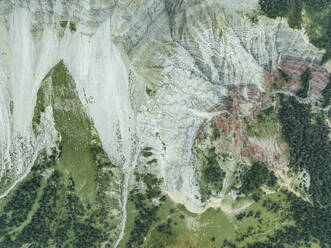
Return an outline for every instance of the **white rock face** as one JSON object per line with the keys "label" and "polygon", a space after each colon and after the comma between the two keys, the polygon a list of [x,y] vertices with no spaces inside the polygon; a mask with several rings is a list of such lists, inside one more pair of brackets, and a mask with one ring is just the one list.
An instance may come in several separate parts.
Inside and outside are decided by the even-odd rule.
{"label": "white rock face", "polygon": [[[10,8],[2,18],[0,24],[0,48],[1,54],[0,61],[1,65],[0,84],[1,89],[0,98],[1,106],[0,165],[0,181],[5,184],[3,197],[14,184],[27,174],[33,163],[39,150],[45,146],[52,146],[54,142],[47,142],[40,137],[37,140],[32,130],[32,122],[38,89],[43,79],[53,66],[54,66],[62,59],[73,76],[82,103],[86,105],[87,111],[91,117],[99,133],[105,149],[113,160],[122,165],[129,168],[131,164],[131,148],[134,116],[131,112],[128,87],[128,73],[120,53],[111,40],[111,27],[109,13],[108,18],[100,24],[100,19],[104,14],[102,9],[97,14],[84,16],[81,23],[77,22],[77,32],[71,32],[68,24],[65,30],[60,25],[60,20],[78,19],[77,14],[82,7],[86,12],[93,12],[93,6],[69,5],[64,1],[52,1],[52,5],[47,1],[31,1],[24,4],[18,0],[14,7],[1,6],[3,12],[6,7]],[[87,21],[94,20],[94,25],[86,25]],[[48,12],[52,10],[56,12],[52,15]]]}
{"label": "white rock face", "polygon": [[[133,154],[133,145],[135,130],[134,122],[135,117],[131,109],[131,102],[129,96],[128,73],[120,52],[112,42],[111,32],[112,28],[109,10],[105,10],[106,4],[99,1],[98,10],[94,10],[93,4],[88,2],[60,1],[16,1],[11,9],[8,5],[0,5],[1,11],[9,9],[0,22],[0,49],[1,53],[0,62],[0,104],[1,131],[0,140],[0,178],[1,186],[0,197],[4,196],[21,180],[26,176],[33,164],[40,149],[54,146],[56,137],[54,137],[54,123],[52,119],[52,111],[47,109],[41,118],[40,133],[36,138],[32,130],[32,121],[38,90],[43,79],[53,66],[62,60],[72,75],[81,101],[85,106],[99,134],[104,148],[112,160],[122,167],[126,175],[122,186],[123,192],[121,204],[123,209],[123,216],[121,226],[121,232],[116,247],[123,235],[126,219],[126,206],[129,177],[135,164]],[[70,20],[75,20],[76,32],[70,29]],[[62,20],[66,20],[68,24],[64,31],[60,24]]]}
{"label": "white rock face", "polygon": [[130,104],[128,82],[128,73],[125,65],[120,53],[111,40],[111,34],[110,19],[98,26],[95,32],[90,35],[78,32],[72,35],[68,31],[66,35],[71,37],[64,37],[68,42],[61,47],[62,57],[67,67],[74,79],[81,100],[86,107],[87,111],[94,122],[95,127],[98,131],[104,147],[107,153],[118,163],[122,163],[127,158],[131,156],[131,137],[130,130],[134,127],[133,123],[134,119]]}
{"label": "white rock face", "polygon": [[32,14],[25,9],[20,8],[16,8],[6,16],[2,16],[0,24],[0,51],[1,55],[0,60],[0,78],[1,90],[0,97],[1,107],[0,116],[1,124],[0,128],[1,132],[0,139],[0,158],[1,170],[0,177],[1,181],[6,183],[8,187],[12,187],[16,181],[24,176],[32,166],[37,154],[38,145],[32,131],[31,126],[36,97],[41,81],[51,68],[57,61],[56,33],[50,27],[38,34],[33,32],[34,26]]}

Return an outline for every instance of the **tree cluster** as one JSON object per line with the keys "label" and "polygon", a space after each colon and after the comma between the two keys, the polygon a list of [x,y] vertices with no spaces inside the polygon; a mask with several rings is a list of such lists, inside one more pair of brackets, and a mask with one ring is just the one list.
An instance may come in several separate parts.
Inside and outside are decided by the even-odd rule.
{"label": "tree cluster", "polygon": [[255,190],[259,189],[261,185],[266,185],[269,187],[274,187],[277,183],[277,179],[273,172],[274,171],[269,171],[267,167],[264,163],[257,161],[253,163],[253,164],[248,170],[246,173],[243,173],[242,178],[242,185],[240,189],[242,193],[246,194],[247,195]]}
{"label": "tree cluster", "polygon": [[310,105],[301,104],[293,97],[287,97],[280,94],[280,101],[281,107],[278,114],[282,127],[282,132],[285,140],[289,144],[290,160],[290,167],[298,171],[302,169],[307,170],[311,178],[309,191],[315,204],[320,205],[331,205],[331,186],[330,182],[331,178],[331,143],[328,137],[329,129],[325,121],[325,114],[322,112],[312,113]]}
{"label": "tree cluster", "polygon": [[297,96],[302,98],[306,98],[308,93],[309,87],[309,82],[311,78],[311,72],[309,68],[304,71],[304,72],[301,76],[301,87],[297,90],[296,94]]}
{"label": "tree cluster", "polygon": [[331,104],[331,75],[330,75],[328,84],[327,85],[322,91],[321,93],[322,93],[323,98],[322,102],[322,106],[325,107]]}
{"label": "tree cluster", "polygon": [[225,173],[220,166],[217,160],[217,154],[215,150],[215,147],[211,147],[213,148],[208,149],[207,153],[204,156],[202,164],[201,172],[201,176],[199,179],[200,183],[200,187],[201,199],[203,201],[207,200],[211,197],[213,193],[217,193],[221,192],[223,185],[223,181],[225,177]]}

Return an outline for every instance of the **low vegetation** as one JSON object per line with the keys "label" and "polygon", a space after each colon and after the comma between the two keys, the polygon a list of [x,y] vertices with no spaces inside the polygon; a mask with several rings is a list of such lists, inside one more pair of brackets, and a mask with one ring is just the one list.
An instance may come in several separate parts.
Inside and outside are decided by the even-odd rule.
{"label": "low vegetation", "polygon": [[250,122],[246,119],[245,119],[247,134],[249,137],[264,138],[273,138],[276,134],[278,126],[278,119],[273,107],[272,106],[268,108],[263,110],[258,114],[257,119],[255,122]]}
{"label": "low vegetation", "polygon": [[[128,231],[141,232],[142,241],[138,247],[151,248],[162,248],[168,247],[181,248],[186,247],[196,248],[203,247],[207,248],[222,247],[245,247],[256,242],[263,242],[267,240],[267,234],[273,235],[284,226],[290,226],[294,224],[290,211],[290,207],[285,193],[281,192],[268,195],[263,195],[261,199],[253,204],[242,212],[233,217],[228,217],[219,209],[209,209],[201,214],[194,214],[187,211],[184,206],[174,203],[166,196],[153,215],[153,221],[149,222],[148,229],[141,228],[127,229]],[[136,216],[132,222],[135,227],[137,222],[147,222],[147,220],[141,220],[140,212],[133,214]],[[134,196],[132,199],[137,202]],[[122,242],[121,247],[125,247]]]}
{"label": "low vegetation", "polygon": [[[134,219],[134,223],[128,240],[125,247],[131,248],[140,247],[143,245],[145,237],[148,233],[152,225],[156,222],[157,218],[156,219],[157,212],[160,206],[165,199],[163,195],[161,195],[160,184],[162,181],[154,176],[153,174],[145,174],[135,173],[136,180],[139,185],[139,187],[134,188],[130,193],[130,197],[129,199],[134,205],[136,211],[138,212]],[[154,204],[153,199],[159,202]],[[143,183],[144,187],[142,189],[141,187]],[[159,228],[161,231],[165,229]]]}
{"label": "low vegetation", "polygon": [[263,247],[313,247],[314,242],[316,247],[321,247],[325,248],[330,247],[331,241],[331,226],[330,222],[331,214],[330,207],[326,208],[321,208],[303,200],[292,193],[287,191],[282,191],[286,196],[286,200],[290,206],[286,214],[287,218],[293,218],[293,223],[289,225],[284,225],[282,228],[276,229],[272,235],[268,235],[266,240],[251,242],[246,246],[250,248]]}
{"label": "low vegetation", "polygon": [[[77,30],[76,25],[77,24],[71,21],[69,23],[69,28],[71,32],[75,32]],[[67,28],[68,24],[68,21],[62,21],[61,20],[60,25],[62,28]]]}

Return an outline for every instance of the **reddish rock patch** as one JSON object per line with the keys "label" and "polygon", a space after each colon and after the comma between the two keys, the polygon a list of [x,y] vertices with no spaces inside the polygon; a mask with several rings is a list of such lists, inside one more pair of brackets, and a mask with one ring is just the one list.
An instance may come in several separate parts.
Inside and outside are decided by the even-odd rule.
{"label": "reddish rock patch", "polygon": [[286,59],[281,64],[281,68],[289,77],[289,89],[293,94],[301,86],[300,82],[301,76],[304,71],[309,68],[311,72],[310,89],[309,87],[308,98],[313,102],[318,101],[322,97],[320,92],[326,87],[329,81],[329,74],[325,68],[318,64],[310,62],[305,60],[295,59]]}
{"label": "reddish rock patch", "polygon": [[[223,113],[208,122],[204,121],[199,128],[196,135],[196,142],[200,142],[207,137],[203,130],[207,124],[214,128],[218,128],[220,132],[227,138],[224,144],[219,144],[221,149],[230,152],[239,149],[240,153],[239,156],[252,158],[265,163],[271,168],[278,170],[283,163],[279,160],[284,160],[280,154],[271,154],[267,151],[266,147],[262,147],[248,139],[246,132],[245,118],[250,121],[256,121],[257,117],[261,110],[272,105],[277,109],[280,103],[277,98],[273,100],[273,97],[276,92],[288,92],[295,93],[298,88],[301,84],[301,75],[308,67],[311,71],[311,75],[310,86],[308,96],[304,101],[313,103],[321,99],[321,91],[325,88],[329,81],[329,73],[320,65],[305,60],[289,58],[285,60],[281,63],[280,69],[285,73],[288,78],[284,78],[280,70],[269,71],[265,71],[264,82],[263,86],[265,93],[261,94],[255,86],[248,87],[247,95],[249,99],[245,99],[241,94],[240,86],[231,86],[229,89],[229,97],[223,99],[221,103],[210,110],[211,112],[226,110],[232,115]],[[240,112],[241,104],[252,103],[252,110],[248,115],[244,116]],[[286,144],[277,144],[280,146],[278,152],[287,150]],[[213,137],[210,137],[210,141],[214,142]]]}

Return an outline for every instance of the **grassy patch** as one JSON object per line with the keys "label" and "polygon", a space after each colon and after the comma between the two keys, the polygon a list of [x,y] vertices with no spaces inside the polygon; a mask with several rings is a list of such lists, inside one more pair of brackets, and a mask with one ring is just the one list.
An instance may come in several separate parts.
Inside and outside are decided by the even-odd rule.
{"label": "grassy patch", "polygon": [[219,209],[209,209],[202,214],[193,214],[187,211],[182,205],[173,203],[168,197],[158,210],[156,220],[151,226],[150,229],[145,237],[145,241],[142,246],[146,248],[158,248],[167,247],[175,248],[188,247],[193,248],[204,247],[208,248],[221,247],[230,247],[225,245],[233,244],[237,247],[247,247],[249,243],[262,242],[267,239],[267,235],[271,235],[285,226],[291,225],[295,222],[289,217],[289,205],[285,194],[281,192],[269,195],[264,195],[262,199],[240,213],[245,216],[239,220],[236,216],[230,217],[226,215]]}
{"label": "grassy patch", "polygon": [[[184,206],[173,202],[167,197],[162,202],[155,213],[152,221],[144,233],[142,243],[137,246],[125,246],[129,247],[160,248],[164,247],[173,248],[197,248],[204,247],[208,248],[221,247],[283,247],[307,247],[306,244],[313,244],[309,235],[306,243],[298,238],[296,245],[278,236],[282,233],[287,239],[296,226],[296,215],[303,211],[302,205],[303,201],[292,194],[285,191],[278,191],[278,192],[266,195],[261,193],[261,198],[247,208],[233,216],[228,216],[219,209],[209,209],[201,214],[194,214],[187,211]],[[128,233],[132,230],[137,214],[136,210],[132,210],[133,205],[128,205],[131,215],[128,219],[127,228]],[[123,242],[120,247],[125,247]],[[316,245],[320,241],[314,241]],[[125,241],[129,240],[126,236]]]}
{"label": "grassy patch", "polygon": [[[126,237],[127,242],[125,243],[125,247],[131,248],[136,247],[140,247],[144,244],[144,240],[150,229],[157,219],[156,216],[159,208],[162,203],[165,199],[161,194],[160,185],[161,181],[152,174],[141,174],[137,172],[135,173],[136,181],[139,183],[140,187],[135,187],[130,193],[129,200],[133,203],[137,213],[134,218],[133,226],[131,226],[130,235],[129,237]],[[141,187],[143,183],[144,187]]]}
{"label": "grassy patch", "polygon": [[121,215],[119,203],[120,191],[117,182],[122,180],[122,175],[120,169],[113,165],[102,148],[98,135],[79,100],[73,82],[64,65],[61,61],[46,77],[41,88],[38,93],[38,97],[34,121],[36,128],[38,124],[38,117],[41,111],[48,106],[52,106],[55,127],[62,137],[58,148],[54,148],[49,157],[43,155],[39,158],[26,179],[13,192],[13,202],[9,199],[4,206],[6,216],[2,217],[5,222],[0,227],[0,247],[20,247],[24,244],[29,243],[34,247],[91,247],[110,246],[116,241]]}
{"label": "grassy patch", "polygon": [[274,111],[273,107],[269,107],[268,109],[262,110],[261,111],[257,117],[257,121],[255,122],[251,122],[251,123],[246,119],[245,118],[245,122],[247,126],[247,134],[249,137],[264,138],[271,138],[275,136],[277,132],[278,125],[278,121],[277,116]]}
{"label": "grassy patch", "polygon": [[134,230],[134,226],[135,220],[137,217],[139,211],[135,208],[135,205],[133,201],[131,200],[130,199],[127,203],[126,210],[127,208],[127,217],[125,229],[125,233],[119,245],[119,248],[125,248],[129,240],[131,232]]}

